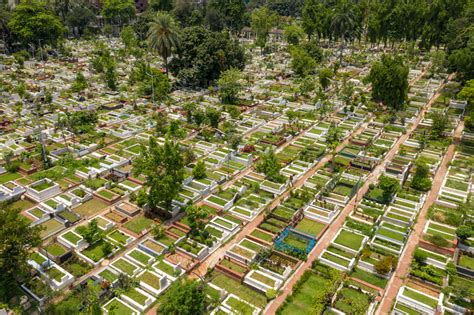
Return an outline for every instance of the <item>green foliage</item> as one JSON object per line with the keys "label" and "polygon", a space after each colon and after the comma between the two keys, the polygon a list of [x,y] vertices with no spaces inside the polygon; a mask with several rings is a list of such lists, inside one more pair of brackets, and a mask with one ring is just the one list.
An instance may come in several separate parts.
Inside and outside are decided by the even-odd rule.
{"label": "green foliage", "polygon": [[316,40],[311,40],[307,42],[306,42],[303,44],[302,45],[303,49],[318,63],[320,63],[322,61],[323,57],[323,51]]}
{"label": "green foliage", "polygon": [[14,36],[25,48],[30,44],[36,47],[41,43],[41,45],[51,45],[55,46],[63,35],[65,30],[59,18],[51,11],[45,7],[44,3],[37,0],[33,0],[29,1],[21,1],[13,10],[10,18],[8,22],[8,28]]}
{"label": "green foliage", "polygon": [[252,31],[256,34],[256,44],[263,49],[265,46],[268,39],[269,32],[275,24],[277,19],[277,15],[269,10],[265,5],[259,8],[252,11],[251,18],[251,27]]}
{"label": "green foliage", "polygon": [[383,199],[388,203],[391,199],[394,194],[400,190],[400,184],[398,180],[394,178],[382,175],[379,179],[379,183],[378,184],[379,188],[383,190]]}
{"label": "green foliage", "polygon": [[181,42],[180,35],[180,30],[178,25],[175,20],[169,13],[165,12],[158,12],[151,22],[149,24],[149,28],[147,40],[148,46],[152,51],[156,51],[163,58],[165,65],[167,72],[168,70],[168,59],[171,55],[174,50],[179,46]]}
{"label": "green foliage", "polygon": [[202,160],[201,160],[197,162],[193,169],[192,173],[194,178],[197,179],[202,179],[206,177],[206,165],[204,161]]}
{"label": "green foliage", "polygon": [[107,87],[113,91],[117,90],[117,77],[116,72],[114,67],[113,66],[111,67],[107,67],[105,74],[105,78]]}
{"label": "green foliage", "polygon": [[425,192],[431,189],[432,181],[431,183],[430,173],[430,169],[429,167],[423,159],[418,159],[415,164],[415,173],[412,179],[411,186],[413,188]]}
{"label": "green foliage", "polygon": [[93,219],[86,225],[82,225],[77,228],[77,232],[88,242],[86,243],[92,244],[102,239],[103,237],[103,230],[98,226],[97,219]]}
{"label": "green foliage", "polygon": [[80,71],[76,74],[76,78],[71,87],[71,91],[75,93],[78,93],[82,91],[87,88],[88,84],[86,79],[81,71]]}
{"label": "green foliage", "polygon": [[372,98],[377,102],[381,102],[390,107],[396,110],[402,110],[404,107],[408,91],[408,77],[409,71],[408,66],[404,64],[402,57],[398,56],[383,55],[380,61],[378,61],[373,64],[367,79],[372,85]]}
{"label": "green foliage", "polygon": [[94,12],[86,6],[74,6],[68,14],[66,18],[66,22],[69,27],[73,28],[77,28],[78,34],[80,36],[84,35],[84,31],[89,24],[94,20],[95,16]]}
{"label": "green foliage", "polygon": [[329,86],[331,82],[331,78],[333,77],[333,72],[331,69],[327,68],[324,68],[320,70],[319,75],[319,82],[324,91],[325,90],[329,87]]}
{"label": "green foliage", "polygon": [[260,162],[256,166],[257,171],[265,174],[267,178],[271,181],[278,182],[280,183],[284,181],[284,177],[280,173],[281,165],[276,157],[273,150],[270,150],[262,156]]}
{"label": "green foliage", "polygon": [[415,250],[414,257],[415,261],[420,264],[424,264],[426,261],[428,257],[428,255],[425,251],[419,250]]}
{"label": "green foliage", "polygon": [[41,240],[40,234],[41,226],[31,226],[29,221],[24,218],[20,213],[20,209],[15,209],[5,203],[0,203],[0,241],[2,249],[1,253],[0,276],[0,301],[9,301],[17,291],[11,289],[18,280],[22,279],[22,281],[29,280],[30,274],[29,272],[31,267],[27,264],[30,254],[31,248],[40,244]]}
{"label": "green foliage", "polygon": [[242,73],[240,69],[234,68],[230,68],[230,69],[223,71],[220,75],[218,82],[219,89],[218,93],[222,103],[227,104],[235,104],[238,99],[238,95],[242,88],[243,87],[240,81],[242,78]]}
{"label": "green foliage", "polygon": [[135,15],[135,4],[133,0],[105,0],[102,9],[102,16],[109,20],[117,23],[122,24],[132,19]]}
{"label": "green foliage", "polygon": [[67,113],[64,122],[66,126],[69,131],[75,134],[87,133],[93,131],[98,121],[98,117],[97,112],[93,111],[89,111],[85,110],[86,111],[77,111],[72,113]]}
{"label": "green foliage", "polygon": [[300,41],[303,38],[304,34],[304,30],[299,26],[294,24],[287,26],[284,30],[284,37],[288,44],[293,45],[299,45]]}
{"label": "green foliage", "polygon": [[162,146],[158,144],[155,138],[151,137],[149,143],[149,147],[142,147],[142,151],[140,155],[134,162],[134,175],[144,175],[146,179],[145,185],[150,189],[146,198],[147,205],[152,209],[159,207],[167,209],[171,209],[173,199],[177,196],[181,188],[181,185],[184,178],[184,163],[179,144],[171,141],[167,139]]}
{"label": "green foliage", "polygon": [[474,236],[474,229],[470,226],[466,225],[462,225],[457,228],[456,233],[457,237],[462,241],[464,241],[473,236]]}
{"label": "green foliage", "polygon": [[174,283],[170,287],[163,295],[162,302],[159,306],[158,311],[161,314],[204,314],[207,306],[207,302],[205,288],[205,284],[196,280],[190,280],[187,279],[183,280],[179,280]]}
{"label": "green foliage", "polygon": [[243,69],[244,65],[244,51],[237,41],[230,38],[229,33],[218,33],[210,31],[202,27],[191,27],[183,30],[180,47],[177,50],[177,54],[169,64],[170,71],[178,78],[179,84],[187,86],[202,87],[206,87],[220,76],[221,72],[231,68]]}
{"label": "green foliage", "polygon": [[375,263],[374,267],[377,272],[378,273],[384,275],[389,273],[395,267],[396,263],[396,262],[393,256],[386,256],[384,257]]}
{"label": "green foliage", "polygon": [[195,206],[192,205],[187,207],[185,211],[187,220],[188,220],[189,226],[191,229],[191,234],[196,235],[200,234],[200,233],[204,232],[205,224],[206,223],[205,219],[207,219],[209,215],[210,214],[208,209],[207,208]]}
{"label": "green foliage", "polygon": [[302,48],[298,46],[290,48],[291,59],[292,57],[291,63],[291,67],[295,74],[302,77],[308,76],[311,73],[313,73],[316,67],[316,62],[307,51]]}
{"label": "green foliage", "polygon": [[434,111],[430,116],[433,122],[432,125],[430,134],[431,138],[436,139],[443,137],[443,133],[445,130],[449,125],[449,118],[447,114],[440,111]]}
{"label": "green foliage", "polygon": [[302,26],[305,32],[310,39],[314,34],[321,38],[323,32],[325,20],[327,20],[328,11],[324,5],[324,4],[317,0],[305,0],[302,15]]}
{"label": "green foliage", "polygon": [[428,240],[433,244],[439,247],[445,247],[449,245],[449,243],[446,239],[441,236],[437,234],[433,235],[429,235],[428,237]]}
{"label": "green foliage", "polygon": [[134,30],[132,26],[127,26],[123,28],[120,34],[122,41],[127,49],[130,49],[136,46],[138,43],[137,37]]}
{"label": "green foliage", "polygon": [[225,28],[229,29],[234,32],[239,32],[244,25],[245,19],[245,2],[242,0],[210,0],[206,10],[210,11],[207,16],[208,23],[210,24],[211,29],[216,31],[220,31]]}

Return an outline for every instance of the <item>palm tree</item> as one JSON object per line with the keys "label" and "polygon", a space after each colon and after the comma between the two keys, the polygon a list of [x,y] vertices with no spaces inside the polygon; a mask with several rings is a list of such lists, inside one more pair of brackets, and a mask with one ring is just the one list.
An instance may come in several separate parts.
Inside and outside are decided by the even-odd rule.
{"label": "palm tree", "polygon": [[177,48],[180,43],[179,27],[175,20],[169,13],[163,12],[158,12],[154,18],[152,22],[149,23],[149,27],[150,26],[147,39],[148,43],[150,49],[156,51],[163,58],[165,65],[167,75],[168,73],[168,58],[172,55],[172,50]]}
{"label": "palm tree", "polygon": [[352,3],[346,0],[343,0],[336,6],[334,14],[331,21],[331,26],[333,30],[335,37],[339,37],[341,41],[340,50],[340,63],[342,63],[343,51],[345,43],[345,40],[354,37],[357,31],[357,27],[356,19],[354,13],[354,7]]}

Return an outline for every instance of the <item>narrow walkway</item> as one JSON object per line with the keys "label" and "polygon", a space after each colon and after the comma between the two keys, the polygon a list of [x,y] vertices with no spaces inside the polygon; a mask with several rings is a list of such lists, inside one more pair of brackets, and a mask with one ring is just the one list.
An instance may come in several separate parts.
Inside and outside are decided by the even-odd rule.
{"label": "narrow walkway", "polygon": [[423,232],[427,219],[426,215],[430,207],[436,200],[447,172],[449,164],[453,157],[455,152],[455,146],[460,138],[464,125],[465,124],[461,121],[457,127],[454,134],[454,142],[449,146],[443,159],[435,175],[433,182],[433,186],[420,212],[412,233],[402,254],[399,259],[399,264],[393,276],[387,285],[387,291],[381,302],[376,314],[386,314],[390,313],[394,301],[400,288],[403,284],[404,280],[408,273],[414,252]]}

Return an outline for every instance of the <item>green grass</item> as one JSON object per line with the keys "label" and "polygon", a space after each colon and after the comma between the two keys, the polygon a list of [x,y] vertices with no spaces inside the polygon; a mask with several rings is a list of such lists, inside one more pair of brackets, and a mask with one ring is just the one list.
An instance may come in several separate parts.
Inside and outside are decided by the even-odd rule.
{"label": "green grass", "polygon": [[18,178],[23,177],[18,173],[13,173],[7,172],[7,173],[0,175],[0,184],[18,179]]}
{"label": "green grass", "polygon": [[117,275],[109,270],[110,269],[104,269],[103,271],[99,273],[99,276],[108,281],[111,283],[118,279],[118,275]]}
{"label": "green grass", "polygon": [[175,272],[174,268],[170,265],[166,263],[162,260],[161,260],[154,265],[157,269],[158,269],[162,271],[171,276],[175,276]]}
{"label": "green grass", "polygon": [[125,292],[124,295],[129,297],[136,302],[141,305],[145,305],[146,301],[147,301],[148,297],[142,294],[134,288],[132,288]]}
{"label": "green grass", "polygon": [[112,200],[118,197],[119,195],[116,194],[110,191],[110,190],[105,189],[100,191],[99,190],[98,194],[108,200]]}
{"label": "green grass", "polygon": [[54,186],[54,183],[51,183],[47,181],[43,181],[43,182],[39,184],[32,187],[34,189],[39,192],[40,192]]}
{"label": "green grass", "polygon": [[12,203],[11,205],[13,208],[17,208],[23,211],[30,208],[34,205],[34,203],[27,199],[22,199],[24,200],[18,200]]}
{"label": "green grass", "polygon": [[135,311],[122,302],[119,302],[119,300],[115,300],[108,304],[107,304],[106,308],[109,312],[109,314],[112,310],[115,314],[126,315],[130,315],[134,314]]}
{"label": "green grass", "polygon": [[75,278],[80,277],[92,270],[92,266],[85,262],[85,261],[81,260],[75,256],[69,258],[66,263],[63,264],[62,267],[72,274]]}
{"label": "green grass", "polygon": [[56,257],[58,257],[63,255],[68,252],[67,251],[63,246],[57,243],[53,243],[49,245],[44,249],[50,254]]}
{"label": "green grass", "polygon": [[272,235],[269,234],[256,229],[249,235],[255,236],[254,237],[265,241],[271,243],[272,241]]}
{"label": "green grass", "polygon": [[129,262],[123,258],[120,258],[111,264],[111,265],[128,274],[129,275],[133,275],[133,274],[136,269],[136,267]]}
{"label": "green grass", "polygon": [[356,268],[354,272],[350,275],[353,277],[376,286],[382,289],[386,287],[388,280],[371,273],[365,271],[361,269]]}
{"label": "green grass", "polygon": [[281,308],[281,315],[305,315],[312,314],[316,297],[324,291],[324,288],[328,286],[329,284],[328,280],[310,271],[306,271],[310,274],[309,277],[302,277],[303,282],[299,281],[299,286],[297,290],[293,292],[290,299],[286,298],[288,302]]}
{"label": "green grass", "polygon": [[430,306],[434,308],[436,308],[437,304],[437,300],[433,297],[433,299],[430,298],[411,289],[407,287],[406,286],[403,295],[405,295],[405,296],[413,299],[422,303]]}
{"label": "green grass", "polygon": [[124,227],[133,232],[137,234],[139,234],[146,229],[148,229],[150,226],[154,224],[154,221],[148,218],[147,219],[144,215],[140,215],[128,222],[124,225]]}
{"label": "green grass", "polygon": [[60,229],[65,226],[60,222],[54,219],[50,219],[50,220],[44,222],[39,225],[40,226],[44,228],[40,233],[41,237],[43,238],[56,232],[60,230]]}
{"label": "green grass", "polygon": [[263,249],[263,246],[255,243],[256,242],[252,242],[247,239],[243,239],[239,244],[242,246],[252,250],[258,252]]}
{"label": "green grass", "polygon": [[144,273],[140,275],[137,279],[139,281],[141,281],[147,284],[153,288],[157,290],[160,290],[161,287],[160,282],[160,278],[148,271],[145,271]]}
{"label": "green grass", "polygon": [[252,315],[254,311],[254,308],[247,304],[233,297],[230,297],[225,303],[232,307],[232,309],[238,312],[238,314],[243,315]]}
{"label": "green grass", "polygon": [[245,273],[247,270],[248,269],[244,267],[239,264],[233,262],[227,259],[223,259],[220,263],[222,265],[230,269],[239,273]]}
{"label": "green grass", "polygon": [[223,274],[217,271],[213,271],[210,276],[211,282],[217,286],[229,292],[234,294],[240,298],[258,307],[263,309],[266,305],[267,301],[266,297],[262,294],[249,288],[238,281]]}
{"label": "green grass", "polygon": [[361,245],[363,240],[363,236],[344,230],[343,229],[333,243],[336,243],[345,246],[354,250],[358,250],[359,249]]}
{"label": "green grass", "polygon": [[83,238],[78,235],[72,232],[73,231],[69,231],[61,236],[69,242],[75,245],[79,244],[77,243]]}
{"label": "green grass", "polygon": [[321,231],[323,230],[326,225],[322,223],[312,220],[305,218],[304,218],[297,224],[296,229],[309,234],[316,236],[318,236]]}
{"label": "green grass", "polygon": [[463,267],[467,268],[471,270],[474,270],[474,257],[471,257],[465,254],[462,254],[459,260],[459,265]]}
{"label": "green grass", "polygon": [[361,305],[366,308],[362,313],[366,312],[369,306],[369,297],[368,295],[351,288],[343,288],[338,292],[338,296],[334,305],[337,309],[349,314],[354,312],[354,305]]}
{"label": "green grass", "polygon": [[104,240],[97,242],[82,251],[81,253],[95,262],[99,262],[98,261],[106,256],[104,252],[105,242]]}
{"label": "green grass", "polygon": [[53,279],[59,282],[60,282],[64,274],[63,272],[56,268],[52,267],[47,270],[46,273],[50,279]]}
{"label": "green grass", "polygon": [[251,274],[251,278],[252,278],[269,286],[274,287],[275,285],[275,280],[272,279],[264,275],[257,272],[253,272],[255,273]]}
{"label": "green grass", "polygon": [[139,262],[145,265],[147,265],[149,261],[150,257],[148,255],[141,251],[137,249],[135,249],[131,251],[128,255]]}
{"label": "green grass", "polygon": [[112,233],[108,234],[108,237],[113,240],[122,245],[126,245],[126,243],[129,238],[130,237],[126,235],[118,230],[114,230]]}
{"label": "green grass", "polygon": [[92,198],[92,199],[77,207],[72,210],[77,213],[83,217],[88,217],[94,215],[98,213],[107,207],[108,205],[107,203],[97,198]]}

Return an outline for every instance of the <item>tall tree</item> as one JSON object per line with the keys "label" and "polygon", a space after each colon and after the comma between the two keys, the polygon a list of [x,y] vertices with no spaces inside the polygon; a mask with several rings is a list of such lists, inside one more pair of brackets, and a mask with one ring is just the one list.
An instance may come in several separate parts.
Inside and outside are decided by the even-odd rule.
{"label": "tall tree", "polygon": [[231,68],[221,73],[218,82],[219,89],[218,93],[221,100],[224,104],[234,104],[238,99],[238,94],[242,89],[242,85],[240,81],[242,78],[242,73],[239,69]]}
{"label": "tall tree", "polygon": [[0,301],[9,301],[12,296],[16,291],[12,289],[17,281],[24,277],[28,276],[30,268],[27,263],[32,248],[40,244],[41,240],[40,234],[41,228],[38,226],[31,226],[29,221],[20,214],[20,210],[15,208],[5,203],[0,203]]}
{"label": "tall tree", "polygon": [[350,40],[354,38],[358,31],[356,22],[356,18],[354,14],[355,8],[354,4],[349,0],[340,0],[336,6],[334,15],[332,16],[331,25],[335,37],[340,39],[341,43],[340,48],[339,60],[342,64],[343,52],[346,40]]}
{"label": "tall tree", "polygon": [[267,7],[262,7],[252,11],[251,18],[251,26],[252,30],[256,35],[256,44],[263,49],[265,46],[268,39],[269,33],[273,26],[274,26],[277,19],[277,15],[269,10]]}
{"label": "tall tree", "polygon": [[302,16],[302,27],[310,40],[313,35],[317,35],[319,40],[321,36],[324,23],[325,16],[327,13],[326,8],[323,3],[318,0],[306,0],[303,7]]}
{"label": "tall tree", "polygon": [[165,64],[166,72],[168,74],[168,59],[171,55],[174,49],[178,47],[180,43],[179,27],[175,20],[169,13],[163,12],[158,12],[153,20],[150,24],[147,40],[150,49],[159,53],[159,54],[163,59]]}
{"label": "tall tree", "polygon": [[17,40],[21,42],[23,46],[27,47],[30,45],[36,47],[47,45],[56,45],[58,41],[63,35],[65,30],[59,18],[50,10],[45,7],[43,3],[37,0],[28,1],[24,0],[14,8],[8,23],[8,27]]}
{"label": "tall tree", "polygon": [[244,24],[245,12],[245,5],[244,0],[211,0],[208,5],[207,10],[214,13],[213,19],[217,19],[218,21],[211,24],[212,30],[219,31],[223,29],[223,28],[227,28],[234,32],[240,31]]}
{"label": "tall tree", "polygon": [[378,102],[382,102],[386,105],[396,110],[400,110],[404,107],[408,92],[408,77],[409,71],[408,67],[404,62],[401,56],[394,56],[382,54],[381,60],[374,63],[367,78],[368,81],[372,83],[372,98]]}
{"label": "tall tree", "polygon": [[133,0],[105,0],[103,6],[102,11],[102,15],[111,23],[116,23],[121,25],[131,20],[135,15],[136,10],[135,8],[135,4]]}
{"label": "tall tree", "polygon": [[140,156],[134,161],[134,174],[139,175],[144,175],[146,178],[145,186],[149,188],[149,192],[146,196],[146,203],[152,209],[160,207],[170,211],[173,199],[178,195],[184,176],[184,163],[180,148],[179,143],[175,143],[167,139],[163,145],[159,145],[155,138],[151,137],[149,141],[148,147],[143,147]]}
{"label": "tall tree", "polygon": [[207,306],[207,301],[205,287],[205,283],[194,280],[189,280],[179,280],[174,283],[163,296],[163,300],[158,309],[157,314],[179,314],[183,315],[188,314],[204,314]]}

